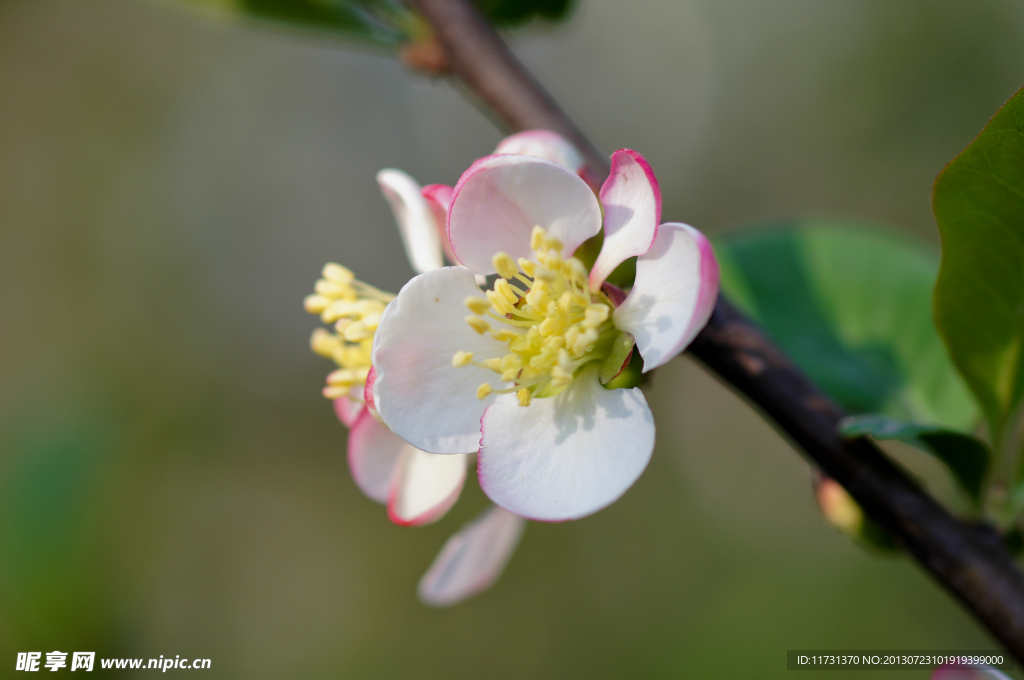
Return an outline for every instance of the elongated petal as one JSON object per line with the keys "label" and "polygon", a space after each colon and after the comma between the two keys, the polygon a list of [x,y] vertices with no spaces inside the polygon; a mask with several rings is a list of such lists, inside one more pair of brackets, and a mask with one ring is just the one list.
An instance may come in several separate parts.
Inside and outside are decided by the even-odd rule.
{"label": "elongated petal", "polygon": [[405,526],[417,526],[437,521],[452,507],[457,500],[465,481],[469,454],[443,455],[427,453],[406,445],[395,475],[388,498],[388,515],[393,522]]}
{"label": "elongated petal", "polygon": [[493,154],[510,154],[532,156],[542,158],[556,163],[577,174],[584,164],[584,158],[573,144],[557,133],[546,130],[529,130],[514,134],[503,139],[495,150]]}
{"label": "elongated petal", "polygon": [[931,677],[931,680],[1010,680],[1008,676],[988,665],[982,665],[968,666],[957,664],[948,664],[937,668]]}
{"label": "elongated petal", "polygon": [[478,459],[478,470],[481,486],[493,502],[511,512],[530,519],[558,521],[580,518],[607,506],[621,496],[643,472],[650,458],[654,443],[654,421],[639,388],[608,390],[600,385],[596,367],[584,371],[561,393],[555,397],[536,399],[527,407],[520,407],[514,395],[504,395],[486,410],[482,423],[483,437]]}
{"label": "elongated petal", "polygon": [[612,154],[611,173],[601,188],[600,197],[605,212],[604,219],[605,237],[603,247],[590,273],[590,287],[597,291],[606,278],[615,268],[629,257],[638,256],[648,251],[655,238],[661,218],[662,200],[659,185],[652,169],[643,156],[633,150],[621,149]]}
{"label": "elongated petal", "polygon": [[363,387],[353,387],[350,391],[350,396],[344,396],[333,400],[335,412],[340,421],[347,427],[351,427],[365,408],[365,404],[363,400]]}
{"label": "elongated petal", "polygon": [[433,184],[422,188],[421,193],[427,201],[433,215],[445,256],[451,264],[458,264],[450,243],[447,233],[447,216],[453,192],[453,187],[441,184]]}
{"label": "elongated petal", "polygon": [[600,206],[591,189],[579,176],[557,164],[540,158],[518,155],[492,155],[476,161],[462,176],[455,188],[449,213],[448,232],[451,243],[459,262],[477,274],[493,274],[492,257],[499,252],[504,252],[515,258],[533,256],[529,245],[533,227],[539,225],[564,243],[563,256],[569,257],[582,242],[595,235],[601,227]]}
{"label": "elongated petal", "polygon": [[719,286],[719,269],[711,245],[699,231],[685,224],[668,223],[661,225],[656,239],[648,252],[638,258],[635,284],[628,297],[615,311],[613,317],[616,327],[633,335],[644,362],[644,372],[660,366],[676,356],[687,346],[706,323],[715,305]]}
{"label": "elongated petal", "polygon": [[348,461],[351,473],[356,484],[369,498],[381,503],[387,502],[392,485],[395,470],[404,451],[412,448],[402,440],[373,418],[371,413],[364,409],[350,429],[348,440]]}
{"label": "elongated petal", "polygon": [[500,357],[504,352],[504,344],[474,332],[464,320],[469,312],[464,305],[465,298],[472,295],[482,296],[471,272],[463,267],[446,267],[414,277],[386,308],[375,335],[372,357],[375,371],[373,394],[376,410],[389,428],[417,448],[434,453],[471,453],[478,449],[480,438],[480,417],[494,398],[476,399],[477,388],[486,381],[496,388],[501,386],[496,373],[471,365],[454,369],[452,359],[457,350],[473,352],[476,361]]}
{"label": "elongated petal", "polygon": [[457,533],[450,537],[419,583],[418,595],[425,604],[439,607],[453,605],[491,587],[501,574],[518,545],[527,521],[496,506],[491,506],[471,522],[463,526]]}
{"label": "elongated petal", "polygon": [[377,181],[394,214],[410,264],[418,274],[443,266],[442,249],[438,226],[428,201],[422,196],[420,187],[409,175],[399,170],[385,169],[377,173]]}

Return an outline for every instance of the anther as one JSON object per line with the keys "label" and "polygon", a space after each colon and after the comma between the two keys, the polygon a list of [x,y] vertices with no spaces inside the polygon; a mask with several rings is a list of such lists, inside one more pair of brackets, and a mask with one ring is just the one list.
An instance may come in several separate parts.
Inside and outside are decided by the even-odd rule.
{"label": "anther", "polygon": [[492,393],[493,389],[489,383],[483,383],[478,387],[476,395],[478,399],[482,399],[486,397]]}
{"label": "anther", "polygon": [[356,373],[349,369],[342,368],[331,372],[327,377],[327,383],[332,386],[349,387],[356,382],[357,378]]}
{"label": "anther", "polygon": [[519,406],[529,406],[531,402],[532,398],[530,391],[526,388],[522,388],[516,392],[519,402]]}
{"label": "anther", "polygon": [[607,320],[609,313],[609,309],[606,305],[600,304],[595,304],[587,307],[585,311],[585,317],[583,323],[587,327],[595,328]]}
{"label": "anther", "polygon": [[322,391],[323,396],[332,400],[345,397],[349,394],[350,388],[346,387],[332,386],[325,386]]}
{"label": "anther", "polygon": [[491,329],[491,336],[496,340],[503,342],[507,342],[519,336],[517,333],[506,329]]}
{"label": "anther", "polygon": [[372,338],[374,334],[373,330],[367,327],[363,321],[358,321],[351,324],[345,328],[344,335],[345,340],[352,342],[358,342],[365,339]]}
{"label": "anther", "polygon": [[341,344],[338,338],[325,329],[321,328],[316,328],[312,334],[310,344],[312,350],[317,354],[329,358],[333,356],[336,350],[340,348]]}
{"label": "anther", "polygon": [[555,281],[557,277],[550,269],[544,266],[537,266],[535,269],[535,279],[550,283]]}
{"label": "anther", "polygon": [[482,335],[489,330],[490,326],[484,319],[476,316],[466,316],[465,320],[473,330]]}
{"label": "anther", "polygon": [[470,364],[473,358],[473,353],[459,350],[454,354],[452,361],[453,367],[462,367]]}
{"label": "anther", "polygon": [[328,263],[323,267],[322,274],[325,279],[344,285],[350,284],[355,278],[353,272],[347,268],[335,263]]}
{"label": "anther", "polygon": [[494,288],[494,292],[501,296],[511,304],[515,304],[519,299],[506,279],[498,279],[495,283]]}
{"label": "anther", "polygon": [[481,367],[500,373],[502,370],[501,366],[502,360],[497,358],[493,358],[491,359],[487,359],[480,363]]}
{"label": "anther", "polygon": [[539,251],[543,246],[546,235],[546,231],[538,225],[535,225],[531,233],[531,237],[530,246],[533,251]]}
{"label": "anther", "polygon": [[487,312],[491,307],[490,301],[485,298],[477,296],[470,296],[465,299],[464,304],[473,314],[481,315]]}
{"label": "anther", "polygon": [[313,314],[320,314],[330,306],[332,301],[327,297],[320,295],[309,295],[304,300],[304,306],[306,311]]}
{"label": "anther", "polygon": [[506,253],[500,251],[492,259],[493,266],[498,275],[505,279],[513,279],[518,272],[515,261]]}

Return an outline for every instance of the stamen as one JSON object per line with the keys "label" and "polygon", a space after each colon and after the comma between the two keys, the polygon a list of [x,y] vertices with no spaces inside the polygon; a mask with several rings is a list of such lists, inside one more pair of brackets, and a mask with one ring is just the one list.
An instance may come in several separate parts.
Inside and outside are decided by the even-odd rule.
{"label": "stamen", "polygon": [[496,272],[505,279],[511,279],[517,274],[517,268],[516,264],[509,255],[503,252],[500,252],[492,258],[492,263]]}
{"label": "stamen", "polygon": [[503,382],[512,383],[512,387],[495,390],[488,384],[481,385],[477,394],[481,398],[490,394],[516,393],[520,405],[528,406],[534,397],[551,397],[569,384],[581,366],[604,358],[611,350],[616,332],[610,320],[612,304],[602,293],[589,291],[587,269],[577,258],[563,259],[562,243],[537,225],[530,235],[535,259],[514,261],[505,253],[496,254],[491,261],[500,277],[484,298],[473,296],[466,299],[465,304],[474,315],[466,317],[467,323],[481,336],[489,330],[492,338],[507,345],[508,353],[499,359],[493,358],[476,363],[469,352],[457,352],[452,361],[454,366],[474,365],[498,373]]}
{"label": "stamen", "polygon": [[482,318],[474,316],[467,316],[465,319],[473,330],[482,335],[490,329],[490,325]]}
{"label": "stamen", "polygon": [[493,389],[489,383],[483,383],[478,387],[476,395],[478,399],[482,399],[492,393]]}
{"label": "stamen", "polygon": [[475,296],[470,296],[465,299],[464,304],[470,311],[477,315],[483,315],[491,308],[491,304],[488,299]]}
{"label": "stamen", "polygon": [[339,368],[328,376],[328,385],[322,391],[327,398],[336,399],[349,395],[353,388],[364,385],[369,371],[373,337],[381,319],[384,309],[394,296],[355,279],[354,275],[348,268],[329,262],[323,269],[323,278],[316,282],[314,295],[307,296],[304,303],[306,310],[321,317],[324,323],[334,324],[336,334],[320,327],[314,331],[310,343],[314,352],[335,361]]}

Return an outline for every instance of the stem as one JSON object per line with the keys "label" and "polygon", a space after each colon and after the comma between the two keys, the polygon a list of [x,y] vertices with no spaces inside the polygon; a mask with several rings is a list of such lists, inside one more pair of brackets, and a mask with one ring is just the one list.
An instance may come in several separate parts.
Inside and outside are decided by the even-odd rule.
{"label": "stem", "polygon": [[[1024,578],[995,531],[986,525],[963,523],[948,513],[866,438],[844,441],[837,433],[837,422],[846,414],[773,345],[760,328],[720,296],[711,320],[689,348],[689,352],[772,422],[821,469],[843,486],[867,513],[978,619],[1019,660],[1024,660]],[[491,26],[467,0],[408,0],[432,27],[448,58],[451,77],[506,130],[546,129],[559,133],[574,143],[586,157],[591,174],[603,178],[609,173],[609,162],[525,68]]]}

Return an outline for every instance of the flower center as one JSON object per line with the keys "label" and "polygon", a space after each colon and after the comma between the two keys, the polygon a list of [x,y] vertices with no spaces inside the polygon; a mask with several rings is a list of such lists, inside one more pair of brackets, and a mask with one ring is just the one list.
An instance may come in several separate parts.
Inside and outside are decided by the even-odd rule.
{"label": "flower center", "polygon": [[327,385],[322,392],[326,398],[335,399],[349,395],[353,387],[364,385],[370,368],[373,337],[385,307],[396,297],[355,279],[353,272],[339,264],[329,263],[323,269],[323,277],[316,282],[314,294],[307,297],[304,302],[306,311],[319,315],[324,323],[334,324],[335,333],[319,327],[311,337],[311,346],[314,352],[335,361],[339,368],[327,376]]}
{"label": "flower center", "polygon": [[496,391],[487,382],[479,386],[477,396],[483,398],[492,393],[516,392],[521,406],[528,406],[532,399],[553,396],[563,390],[582,366],[594,361],[603,361],[611,353],[617,333],[611,320],[612,304],[602,292],[592,293],[588,287],[588,270],[576,257],[565,260],[561,257],[562,243],[547,234],[543,228],[535,226],[531,238],[534,260],[521,258],[516,262],[507,254],[499,253],[493,257],[493,264],[500,277],[484,297],[470,296],[464,303],[475,314],[466,317],[467,323],[479,334],[489,333],[497,341],[507,343],[508,353],[501,357],[476,362],[471,352],[457,351],[452,360],[453,366],[476,365],[499,373],[503,382],[514,382],[514,387]]}

